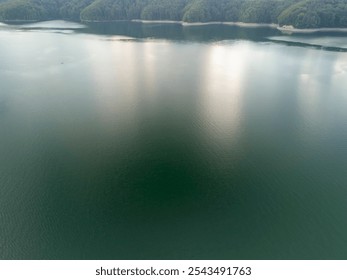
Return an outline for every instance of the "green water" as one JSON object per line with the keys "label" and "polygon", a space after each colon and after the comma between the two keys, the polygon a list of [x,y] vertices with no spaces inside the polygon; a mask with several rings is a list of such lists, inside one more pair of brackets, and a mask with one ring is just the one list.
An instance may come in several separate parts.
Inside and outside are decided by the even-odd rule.
{"label": "green water", "polygon": [[282,35],[278,30],[263,28],[242,28],[218,25],[185,27],[178,25],[126,23],[94,24],[84,29],[61,22],[53,22],[48,25],[0,26],[0,258],[5,259],[347,259],[347,40],[344,34]]}

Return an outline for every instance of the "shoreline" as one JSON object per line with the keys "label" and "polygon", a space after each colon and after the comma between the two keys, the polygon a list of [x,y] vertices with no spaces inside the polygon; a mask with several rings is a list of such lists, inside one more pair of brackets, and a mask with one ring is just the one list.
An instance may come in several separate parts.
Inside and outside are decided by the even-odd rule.
{"label": "shoreline", "polygon": [[130,21],[135,22],[147,24],[159,23],[168,24],[179,24],[183,26],[193,26],[214,25],[228,25],[244,27],[264,27],[277,28],[278,26],[277,24],[271,23],[255,23],[235,22],[225,22],[221,21],[201,22],[186,22],[182,21],[162,20],[147,20],[135,19]]}
{"label": "shoreline", "polygon": [[[292,25],[288,25],[280,26],[275,23],[257,23],[235,22],[223,22],[219,21],[203,22],[189,22],[169,20],[151,20],[133,19],[131,20],[80,20],[79,23],[100,23],[123,22],[133,22],[145,24],[178,24],[184,27],[196,26],[213,25],[225,25],[241,27],[252,28],[257,28],[266,27],[278,30],[285,34],[300,33],[308,33],[331,32],[340,32],[347,33],[347,28],[340,27],[326,28],[328,27],[302,29],[293,27]],[[22,23],[32,23],[47,22],[56,20],[58,19],[46,20],[42,21],[38,20],[12,20],[0,21],[0,26],[11,24]],[[63,19],[62,21],[71,22],[69,20]],[[72,22],[76,23],[75,21],[71,21]]]}
{"label": "shoreline", "polygon": [[284,33],[305,33],[328,32],[347,32],[347,28],[338,27],[332,28],[323,27],[317,28],[309,28],[305,29],[295,28],[291,26],[281,26],[275,23],[257,23],[235,22],[212,21],[210,22],[189,22],[169,20],[148,20],[134,19],[132,20],[116,20],[112,21],[108,20],[104,21],[93,20],[89,21],[80,21],[83,22],[124,22],[128,21],[133,22],[145,24],[177,24],[188,27],[191,26],[215,25],[225,25],[242,27],[253,28],[257,28],[266,27],[276,29]]}
{"label": "shoreline", "polygon": [[314,28],[302,29],[296,28],[292,26],[278,26],[277,29],[284,33],[288,34],[297,33],[308,33],[327,32],[347,32],[347,28],[323,28],[325,27],[319,28]]}
{"label": "shoreline", "polygon": [[[18,20],[10,20],[0,21],[0,24],[4,24],[19,23],[31,23],[38,22],[42,22],[44,21],[36,20],[20,20],[16,19]],[[53,21],[51,20],[43,20],[46,21]]]}
{"label": "shoreline", "polygon": [[187,22],[181,21],[159,20],[144,20],[136,19],[130,21],[147,24],[159,23],[168,24],[179,24],[183,26],[193,26],[214,25],[219,24],[224,25],[253,28],[266,27],[276,29],[282,32],[287,33],[305,33],[328,32],[347,32],[347,28],[329,28],[325,27],[317,28],[310,28],[304,29],[296,28],[292,26],[281,26],[275,23],[257,23],[235,22],[221,22],[217,21],[207,22]]}

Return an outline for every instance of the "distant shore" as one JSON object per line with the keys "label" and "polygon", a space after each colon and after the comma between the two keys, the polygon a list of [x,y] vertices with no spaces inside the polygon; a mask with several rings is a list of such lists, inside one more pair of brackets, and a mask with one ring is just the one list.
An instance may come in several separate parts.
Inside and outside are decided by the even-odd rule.
{"label": "distant shore", "polygon": [[[19,20],[10,20],[0,21],[0,24],[4,24],[19,23],[26,23],[41,22],[38,20],[21,20],[17,19]],[[50,20],[45,20],[48,21],[52,21]]]}
{"label": "distant shore", "polygon": [[135,19],[137,20],[130,20],[134,22],[147,23],[159,23],[176,24],[180,24],[184,26],[191,26],[212,25],[219,24],[253,28],[260,27],[267,27],[277,29],[285,33],[305,33],[326,32],[347,32],[347,28],[322,28],[302,29],[296,28],[292,26],[280,26],[279,24],[271,23],[257,23],[235,22],[193,22],[176,21],[162,20],[143,20]]}
{"label": "distant shore", "polygon": [[157,23],[172,24],[179,24],[185,26],[191,26],[212,25],[220,24],[225,25],[231,25],[243,27],[266,27],[277,28],[278,26],[277,24],[271,23],[255,23],[235,22],[222,22],[218,21],[204,22],[187,22],[181,21],[161,20],[145,20],[135,19],[130,21],[135,22],[137,22],[147,24]]}
{"label": "distant shore", "polygon": [[285,33],[306,33],[325,32],[347,32],[347,28],[318,28],[306,29],[302,29],[296,28],[292,26],[278,26],[277,29]]}
{"label": "distant shore", "polygon": [[187,22],[183,21],[165,20],[149,20],[134,19],[130,20],[81,20],[82,23],[97,23],[118,22],[133,22],[147,24],[176,24],[184,26],[193,26],[214,25],[231,25],[243,27],[264,27],[277,28],[279,24],[269,23],[256,23],[234,22],[223,22],[219,21],[201,22]]}
{"label": "distant shore", "polygon": [[[277,24],[273,23],[257,23],[235,22],[222,22],[218,21],[204,22],[190,22],[167,20],[148,20],[135,19],[131,20],[81,20],[80,23],[96,23],[119,22],[136,22],[146,24],[178,24],[184,26],[194,26],[213,25],[217,25],[217,24],[234,26],[254,28],[262,27],[266,27],[270,28],[277,29],[282,32],[287,34],[298,33],[306,33],[329,32],[347,32],[347,28],[326,28],[324,27],[320,28],[316,28],[304,29],[296,28],[290,25],[281,26]],[[13,23],[25,23],[48,22],[54,20],[47,20],[43,21],[35,20],[8,20],[0,22],[0,26],[2,26]],[[68,21],[67,19],[63,21]]]}

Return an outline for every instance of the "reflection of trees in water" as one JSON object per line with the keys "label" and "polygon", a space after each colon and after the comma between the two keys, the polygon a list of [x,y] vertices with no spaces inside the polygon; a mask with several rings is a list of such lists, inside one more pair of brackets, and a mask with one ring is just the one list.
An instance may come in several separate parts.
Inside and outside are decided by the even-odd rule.
{"label": "reflection of trees in water", "polygon": [[183,26],[180,24],[150,23],[128,22],[101,23],[88,23],[88,29],[84,30],[79,30],[79,32],[84,32],[111,35],[117,35],[130,36],[136,38],[152,38],[176,40],[203,41],[215,41],[233,39],[243,39],[259,41],[268,36],[273,36],[281,34],[278,30],[270,28],[259,27],[255,28],[246,28],[221,24],[216,24],[188,26]]}

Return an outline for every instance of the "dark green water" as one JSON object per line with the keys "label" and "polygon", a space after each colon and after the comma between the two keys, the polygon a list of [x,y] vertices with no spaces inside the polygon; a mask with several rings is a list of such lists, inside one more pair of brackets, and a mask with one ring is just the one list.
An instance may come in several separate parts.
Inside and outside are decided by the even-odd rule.
{"label": "dark green water", "polygon": [[217,25],[188,27],[155,24],[143,25],[137,23],[95,24],[86,29],[71,29],[67,23],[57,22],[48,26],[0,26],[0,258],[9,259],[347,259],[347,40],[344,34],[313,34],[286,36],[273,29],[259,28],[241,28]]}

